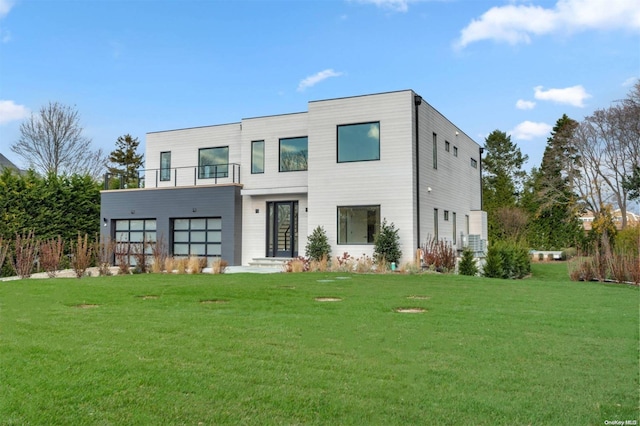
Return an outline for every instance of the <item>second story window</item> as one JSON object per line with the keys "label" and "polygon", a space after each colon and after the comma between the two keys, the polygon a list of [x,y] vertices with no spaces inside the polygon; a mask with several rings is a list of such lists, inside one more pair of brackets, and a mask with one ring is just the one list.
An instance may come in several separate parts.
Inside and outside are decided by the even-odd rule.
{"label": "second story window", "polygon": [[251,174],[259,174],[264,173],[264,152],[265,142],[262,140],[258,141],[252,141],[251,160]]}
{"label": "second story window", "polygon": [[279,172],[298,171],[305,171],[308,167],[308,140],[307,135],[303,137],[289,138],[282,138],[279,142]]}
{"label": "second story window", "polygon": [[218,178],[228,177],[229,149],[228,147],[222,147],[204,148],[199,150],[198,169],[198,175],[199,179]]}
{"label": "second story window", "polygon": [[165,152],[160,152],[160,181],[167,181],[171,180],[171,151]]}
{"label": "second story window", "polygon": [[436,169],[437,169],[437,154],[438,150],[437,143],[437,134],[435,133],[433,133],[433,168]]}
{"label": "second story window", "polygon": [[477,168],[477,160],[473,158],[472,159],[471,157],[470,162],[471,167],[476,168]]}
{"label": "second story window", "polygon": [[380,122],[372,122],[370,123],[363,123],[337,126],[337,163],[346,162],[380,160]]}

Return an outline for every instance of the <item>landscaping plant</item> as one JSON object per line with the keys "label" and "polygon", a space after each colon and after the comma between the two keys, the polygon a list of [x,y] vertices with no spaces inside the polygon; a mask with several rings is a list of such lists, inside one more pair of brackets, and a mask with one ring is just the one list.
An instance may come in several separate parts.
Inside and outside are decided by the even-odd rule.
{"label": "landscaping plant", "polygon": [[471,276],[476,276],[479,271],[476,263],[474,251],[467,247],[463,251],[460,261],[458,265],[458,272],[460,275]]}
{"label": "landscaping plant", "polygon": [[23,279],[30,277],[37,257],[38,247],[38,243],[33,231],[29,231],[27,234],[17,234],[16,232],[14,255],[9,257],[10,263],[16,275]]}
{"label": "landscaping plant", "polygon": [[305,248],[305,256],[312,261],[320,261],[324,257],[328,259],[330,257],[331,249],[326,232],[322,226],[317,226],[308,237],[307,244]]}
{"label": "landscaping plant", "polygon": [[374,239],[374,259],[378,264],[384,259],[385,262],[395,263],[398,264],[402,256],[402,252],[400,248],[400,241],[398,231],[395,227],[394,223],[387,224],[386,217],[381,223],[379,232],[376,235]]}
{"label": "landscaping plant", "polygon": [[45,270],[50,278],[56,277],[57,272],[60,268],[61,261],[64,255],[64,242],[60,235],[55,239],[50,239],[40,243],[39,252],[40,267]]}

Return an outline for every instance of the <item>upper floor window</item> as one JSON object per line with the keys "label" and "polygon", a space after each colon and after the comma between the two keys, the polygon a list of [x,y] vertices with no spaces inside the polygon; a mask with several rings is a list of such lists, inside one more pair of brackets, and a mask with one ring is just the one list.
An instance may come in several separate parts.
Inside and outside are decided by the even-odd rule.
{"label": "upper floor window", "polygon": [[476,168],[477,168],[477,160],[473,158],[471,158],[470,163],[471,167]]}
{"label": "upper floor window", "polygon": [[371,122],[369,123],[363,123],[337,126],[337,162],[348,162],[380,160],[380,122]]}
{"label": "upper floor window", "polygon": [[257,174],[264,173],[264,152],[265,142],[262,140],[258,141],[252,141],[251,160],[251,174]]}
{"label": "upper floor window", "polygon": [[171,178],[171,151],[165,152],[160,152],[160,181],[169,181]]}
{"label": "upper floor window", "polygon": [[279,152],[279,172],[296,171],[303,171],[308,169],[308,136],[303,137],[289,138],[280,139]]}
{"label": "upper floor window", "polygon": [[437,169],[437,150],[438,152],[437,145],[437,134],[435,133],[433,133],[433,168],[436,169]]}
{"label": "upper floor window", "polygon": [[453,149],[453,154],[456,158],[458,155],[458,150],[457,146],[454,146]]}
{"label": "upper floor window", "polygon": [[198,169],[198,175],[199,179],[216,178],[228,177],[229,150],[228,146],[224,147],[204,148],[199,150]]}
{"label": "upper floor window", "polygon": [[450,152],[450,143],[449,141],[445,141],[445,150],[446,152]]}

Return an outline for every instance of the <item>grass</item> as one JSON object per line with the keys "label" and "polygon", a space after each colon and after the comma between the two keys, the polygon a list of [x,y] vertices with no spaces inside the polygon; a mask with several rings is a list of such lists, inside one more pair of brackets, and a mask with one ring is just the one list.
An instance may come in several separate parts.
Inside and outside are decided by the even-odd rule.
{"label": "grass", "polygon": [[[509,281],[445,275],[350,275],[323,273],[259,275],[142,275],[81,279],[22,280],[0,283],[0,423],[4,425],[76,424],[80,425],[215,424],[463,424],[486,425],[505,424],[602,425],[606,421],[638,420],[638,287],[569,282],[565,264],[534,264],[532,279]],[[424,313],[404,314],[393,311],[400,307],[424,308]],[[339,297],[341,302],[316,302],[315,297]]]}

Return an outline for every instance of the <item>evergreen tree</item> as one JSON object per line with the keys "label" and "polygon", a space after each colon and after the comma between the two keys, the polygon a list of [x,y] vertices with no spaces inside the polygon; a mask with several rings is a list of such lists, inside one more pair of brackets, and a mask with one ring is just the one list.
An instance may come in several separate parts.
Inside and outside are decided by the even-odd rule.
{"label": "evergreen tree", "polygon": [[312,233],[308,238],[307,244],[305,248],[305,255],[311,260],[320,261],[325,255],[328,260],[330,256],[331,248],[325,231],[322,226],[317,226]]}
{"label": "evergreen tree", "polygon": [[463,250],[461,259],[458,266],[458,271],[460,275],[473,276],[478,275],[478,268],[475,260],[473,251],[467,247]]}
{"label": "evergreen tree", "polygon": [[111,174],[119,177],[124,180],[128,186],[138,186],[138,170],[143,167],[143,154],[137,154],[137,149],[140,143],[137,138],[132,138],[131,135],[128,134],[118,137],[116,144],[116,149],[110,153],[109,160],[112,164],[108,169]]}
{"label": "evergreen tree", "polygon": [[379,233],[375,236],[374,243],[374,257],[379,263],[383,258],[387,262],[394,262],[398,263],[402,255],[400,248],[400,245],[398,231],[395,227],[394,223],[388,224],[387,223],[386,219],[384,219],[380,227]]}
{"label": "evergreen tree", "polygon": [[572,140],[574,132],[578,123],[570,118],[565,114],[557,122],[547,142],[540,169],[536,171],[531,187],[532,194],[527,199],[527,205],[534,218],[530,225],[529,240],[532,245],[539,249],[560,249],[573,246],[583,237],[582,225],[579,219],[580,207],[574,189],[574,185],[579,174],[580,160]]}
{"label": "evergreen tree", "polygon": [[516,207],[519,192],[521,191],[526,172],[522,170],[522,166],[528,160],[528,155],[523,155],[517,145],[511,141],[511,137],[504,132],[495,129],[485,140],[483,164],[483,209],[487,212],[489,241],[495,241],[503,238],[502,227],[497,213],[500,209]]}

